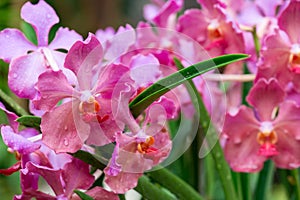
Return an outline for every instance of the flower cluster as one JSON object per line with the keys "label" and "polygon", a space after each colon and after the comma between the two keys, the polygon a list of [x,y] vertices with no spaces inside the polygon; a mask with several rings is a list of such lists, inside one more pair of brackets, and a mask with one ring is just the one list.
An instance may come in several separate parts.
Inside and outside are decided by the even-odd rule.
{"label": "flower cluster", "polygon": [[[16,153],[17,163],[10,168],[0,170],[1,174],[9,175],[20,170],[22,194],[16,195],[14,199],[74,199],[79,198],[73,190],[81,189],[95,199],[118,199],[117,194],[122,194],[137,186],[138,180],[144,173],[161,163],[170,155],[172,143],[167,124],[168,120],[179,117],[181,110],[185,118],[192,118],[195,113],[191,99],[184,86],[180,86],[163,95],[153,103],[137,118],[133,117],[128,104],[145,89],[160,79],[178,70],[174,62],[174,57],[180,60],[185,67],[210,58],[226,54],[245,53],[252,55],[247,61],[232,63],[222,69],[220,75],[210,72],[193,80],[216,127],[220,131],[225,157],[233,170],[243,172],[256,172],[262,169],[265,160],[272,159],[277,167],[289,169],[298,168],[300,164],[300,133],[296,127],[300,122],[299,80],[300,76],[300,45],[299,28],[296,23],[300,20],[300,1],[256,1],[206,0],[197,0],[202,9],[192,8],[180,13],[184,6],[184,0],[154,0],[143,8],[146,21],[139,22],[135,30],[130,24],[116,30],[109,28],[91,33],[85,39],[74,31],[67,28],[59,28],[53,40],[49,42],[49,31],[59,20],[54,10],[43,0],[39,0],[38,4],[25,3],[21,10],[21,18],[32,26],[36,35],[37,43],[28,40],[21,31],[13,28],[6,28],[0,32],[0,58],[9,63],[8,84],[12,92],[18,96],[29,100],[29,109],[32,114],[41,118],[40,130],[22,127],[15,120],[19,117],[0,104],[0,109],[5,112],[9,123],[1,126],[2,139],[12,153]],[[113,150],[102,172],[107,189],[92,186],[96,177],[90,173],[91,166],[70,155],[80,150],[88,151],[92,154],[105,145],[113,145]],[[254,84],[245,98],[250,107],[243,105],[242,81],[248,81],[247,76]],[[53,190],[52,195],[40,190],[38,185],[39,177],[43,178]],[[219,81],[230,81],[225,89],[221,89]],[[249,76],[244,75],[246,65]]]}

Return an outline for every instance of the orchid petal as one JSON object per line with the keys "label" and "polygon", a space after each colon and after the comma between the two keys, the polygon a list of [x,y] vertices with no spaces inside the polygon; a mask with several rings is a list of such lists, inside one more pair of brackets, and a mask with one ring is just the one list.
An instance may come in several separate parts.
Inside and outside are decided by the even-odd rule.
{"label": "orchid petal", "polygon": [[40,148],[41,145],[34,143],[30,141],[24,137],[18,134],[16,134],[10,126],[2,126],[1,128],[1,132],[3,140],[7,146],[14,150],[19,152],[21,154],[28,154],[35,151]]}
{"label": "orchid petal", "polygon": [[65,183],[65,196],[70,197],[75,189],[87,189],[92,185],[94,181],[94,177],[89,173],[89,165],[78,159],[74,158],[71,162],[66,164],[62,172],[62,177]]}
{"label": "orchid petal", "polygon": [[65,67],[73,71],[77,76],[80,89],[81,90],[88,90],[92,88],[91,81],[93,75],[93,67],[95,67],[100,62],[103,55],[103,50],[101,44],[94,35],[90,34],[88,38],[83,42],[82,41],[78,41],[72,46],[67,55],[65,61]]}
{"label": "orchid petal", "polygon": [[135,84],[139,87],[145,87],[155,82],[161,73],[160,69],[159,71],[159,65],[160,67],[159,61],[151,54],[150,54],[146,56],[138,54],[138,55],[132,57],[132,59],[130,65],[130,73],[131,77],[135,82]]}
{"label": "orchid petal", "polygon": [[242,105],[237,114],[233,116],[227,114],[224,125],[223,133],[227,139],[224,149],[226,159],[233,170],[243,172],[254,172],[258,171],[263,167],[263,163],[266,159],[265,157],[258,155],[259,148],[260,148],[259,144],[256,140],[259,129],[260,124],[255,118],[251,109]]}
{"label": "orchid petal", "polygon": [[25,3],[22,8],[21,11],[21,18],[32,25],[36,32],[38,41],[38,46],[47,46],[48,44],[48,34],[50,30],[53,25],[59,22],[59,19],[54,9],[50,6],[44,1],[39,1],[38,3],[34,5],[29,2]]}
{"label": "orchid petal", "polygon": [[26,170],[31,173],[36,173],[42,176],[47,182],[53,190],[57,196],[58,195],[63,194],[63,186],[60,177],[62,170],[57,170],[42,166],[36,164],[31,162],[27,162],[26,165]]}
{"label": "orchid petal", "polygon": [[[75,152],[81,148],[83,144],[83,142],[86,138],[81,139],[80,134],[85,133],[87,138],[90,129],[89,126],[82,121],[77,119],[80,117],[74,116],[77,112],[79,116],[79,111],[78,109],[79,103],[67,102],[55,108],[51,111],[45,113],[42,117],[41,125],[41,129],[43,134],[43,142],[57,153],[64,152]],[[75,109],[74,111],[71,109]]]}
{"label": "orchid petal", "polygon": [[280,103],[284,100],[285,94],[285,93],[278,83],[276,79],[271,79],[268,81],[264,79],[261,79],[253,86],[249,93],[247,97],[247,102],[255,108],[258,113],[260,121],[268,121],[272,120],[272,116],[274,108]]}
{"label": "orchid petal", "polygon": [[43,72],[44,72],[46,68],[44,58],[42,54],[38,52],[33,52],[33,53],[23,56],[19,57],[15,59],[11,62],[8,77],[8,84],[12,91],[17,95],[22,98],[26,98],[33,99],[36,95],[36,89],[34,88],[35,84],[38,80],[38,76]]}
{"label": "orchid petal", "polygon": [[79,40],[81,41],[82,40],[82,36],[77,33],[73,30],[69,30],[68,28],[61,28],[63,27],[59,28],[57,32],[56,33],[55,37],[51,43],[50,43],[48,47],[51,49],[55,50],[60,49],[64,49],[69,50],[74,43]]}
{"label": "orchid petal", "polygon": [[67,79],[65,75],[60,71],[56,72],[52,71],[46,71],[40,75],[38,80],[37,87],[38,91],[39,91],[41,96],[39,100],[34,101],[34,104],[36,108],[45,110],[49,110],[56,106],[59,101],[65,98],[74,96],[73,95],[74,91],[73,87],[69,84]]}
{"label": "orchid petal", "polygon": [[279,17],[278,20],[279,27],[286,32],[289,36],[292,43],[298,43],[299,41],[299,36],[300,28],[297,22],[300,20],[300,3],[296,1],[292,1],[289,5],[282,13]]}
{"label": "orchid petal", "polygon": [[21,56],[25,55],[30,51],[36,50],[37,47],[33,44],[27,40],[22,32],[16,29],[12,29],[8,28],[0,32],[0,42],[1,46],[0,51],[0,58],[4,60],[6,62],[11,62],[12,59]]}

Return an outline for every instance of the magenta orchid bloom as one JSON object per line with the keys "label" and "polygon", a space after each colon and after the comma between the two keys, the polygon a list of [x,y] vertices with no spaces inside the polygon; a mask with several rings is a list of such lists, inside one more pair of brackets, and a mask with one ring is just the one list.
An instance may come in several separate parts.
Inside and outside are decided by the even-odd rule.
{"label": "magenta orchid bloom", "polygon": [[286,87],[291,80],[297,87],[296,89],[299,91],[299,87],[300,69],[300,45],[299,28],[296,22],[300,19],[299,13],[300,11],[300,2],[296,1],[292,1],[281,13],[278,18],[278,23],[279,29],[276,30],[275,33],[268,35],[265,40],[262,53],[263,59],[260,65],[258,73],[258,77],[263,77],[267,78],[272,77],[276,77],[279,81],[282,87]]}
{"label": "magenta orchid bloom", "polygon": [[[14,165],[8,169],[4,170],[0,170],[1,174],[9,175],[20,170],[22,194],[14,196],[14,199],[29,199],[33,198],[42,199],[69,199],[73,193],[73,189],[88,189],[94,181],[94,177],[89,172],[89,166],[83,162],[67,154],[57,154],[52,150],[45,146],[41,141],[41,134],[36,129],[30,128],[26,128],[20,131],[18,129],[18,123],[14,122],[10,126],[6,125],[1,127],[1,132],[4,143],[8,146],[9,150],[17,155],[16,157],[19,161]],[[44,178],[50,186],[57,197],[54,197],[38,190],[38,183],[40,175]],[[7,114],[9,121],[15,120],[18,117],[13,113],[7,111],[4,106],[0,104],[1,109]],[[77,181],[73,181],[75,177]]]}
{"label": "magenta orchid bloom", "polygon": [[59,20],[53,8],[48,5],[45,1],[41,0],[35,5],[28,2],[23,5],[21,12],[21,17],[28,23],[32,25],[36,33],[37,39],[37,45],[34,44],[27,40],[24,34],[20,31],[16,29],[8,28],[0,32],[0,58],[10,63],[8,79],[8,84],[13,92],[20,97],[32,99],[36,97],[36,91],[35,86],[39,75],[48,69],[51,69],[55,71],[62,70],[68,77],[71,82],[74,78],[70,70],[63,68],[63,61],[65,57],[65,53],[60,52],[56,50],[63,49],[68,50],[75,41],[83,39],[82,37],[74,31],[71,31],[66,28],[60,28],[52,42],[48,41],[48,35],[50,30],[53,25],[59,22]]}
{"label": "magenta orchid bloom", "polygon": [[137,185],[138,179],[146,170],[149,170],[163,161],[169,155],[172,145],[168,132],[165,127],[167,116],[165,109],[159,104],[152,105],[147,111],[145,120],[141,128],[137,121],[132,116],[128,108],[128,102],[134,90],[128,85],[127,89],[117,93],[120,95],[120,101],[114,103],[120,106],[114,106],[122,109],[116,110],[116,118],[124,122],[128,127],[131,132],[123,133],[119,131],[116,135],[116,145],[110,161],[108,165],[105,169],[105,182],[114,193],[124,193]]}
{"label": "magenta orchid bloom", "polygon": [[245,106],[241,106],[237,113],[234,115],[227,114],[223,130],[223,133],[227,139],[224,149],[225,156],[230,165],[233,170],[241,172],[256,172],[262,169],[264,161],[268,159],[272,159],[278,168],[293,169],[300,166],[300,154],[299,150],[300,140],[300,133],[297,128],[300,121],[300,107],[295,102],[285,100],[285,93],[279,85],[277,79],[271,79],[267,81],[261,78],[254,86],[249,93],[247,100],[254,110]]}
{"label": "magenta orchid bloom", "polygon": [[[65,66],[76,74],[77,82],[75,86],[69,84],[65,75],[61,72],[48,71],[40,75],[37,85],[41,98],[35,102],[36,107],[47,111],[42,117],[41,127],[44,143],[53,149],[57,152],[74,152],[80,149],[85,141],[89,144],[101,146],[110,143],[114,140],[114,133],[123,129],[122,125],[117,125],[112,114],[111,102],[114,97],[111,93],[115,90],[115,85],[120,82],[119,87],[122,87],[122,82],[130,82],[131,78],[124,76],[128,72],[128,68],[122,65],[110,65],[99,69],[99,65],[103,55],[103,50],[101,45],[94,35],[90,34],[85,42],[77,41],[71,48],[66,57]],[[56,106],[59,101],[65,99],[61,106]]]}

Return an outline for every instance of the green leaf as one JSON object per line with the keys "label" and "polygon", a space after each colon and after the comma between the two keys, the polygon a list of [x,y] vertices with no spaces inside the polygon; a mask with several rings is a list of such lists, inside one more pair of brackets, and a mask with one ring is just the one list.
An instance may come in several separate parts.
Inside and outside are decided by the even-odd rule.
{"label": "green leaf", "polygon": [[164,94],[177,86],[182,84],[186,81],[196,77],[204,73],[209,71],[229,64],[238,61],[248,58],[248,55],[244,54],[228,54],[204,61],[190,66],[168,76],[158,81],[145,90],[132,101],[129,106],[134,117],[136,117],[142,113],[149,105],[157,99]]}
{"label": "green leaf", "polygon": [[36,128],[36,129],[40,130],[41,118],[36,116],[28,115],[24,115],[22,116],[18,118],[17,117],[17,122],[21,123],[20,124],[25,126],[28,127]]}
{"label": "green leaf", "polygon": [[274,173],[274,165],[271,160],[269,160],[264,163],[264,167],[263,168],[260,172],[258,181],[256,185],[255,195],[255,199],[260,200],[268,199],[268,195],[270,192],[272,182]]}
{"label": "green leaf", "polygon": [[90,196],[86,194],[85,193],[78,190],[73,191],[83,200],[93,200],[95,199]]}

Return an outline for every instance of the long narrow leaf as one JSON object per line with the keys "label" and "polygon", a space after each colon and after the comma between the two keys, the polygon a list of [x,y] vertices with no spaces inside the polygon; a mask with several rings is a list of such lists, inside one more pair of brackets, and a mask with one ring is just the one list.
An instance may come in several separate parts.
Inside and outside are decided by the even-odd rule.
{"label": "long narrow leaf", "polygon": [[[213,158],[219,174],[224,191],[227,200],[228,199],[233,200],[237,199],[236,193],[231,175],[230,169],[226,161],[221,147],[219,143],[220,142],[216,142],[216,137],[217,133],[213,126],[209,126],[210,117],[200,95],[196,88],[194,84],[191,80],[188,80],[188,84],[185,85],[191,97],[194,106],[196,110],[196,112],[200,113],[201,119],[199,122],[202,125],[198,128],[202,128],[202,131],[198,131],[204,133],[207,144],[212,147],[211,152]],[[175,59],[173,60],[179,69],[183,67],[179,60]],[[201,147],[203,140],[202,140],[200,145]]]}
{"label": "long narrow leaf", "polygon": [[249,56],[245,54],[229,54],[221,56],[192,65],[168,76],[158,81],[145,90],[132,101],[129,105],[133,116],[137,117],[140,114],[153,102],[157,99],[164,94],[177,86],[182,84],[186,81],[194,78],[204,73],[209,71],[229,64],[238,61],[245,59]]}

